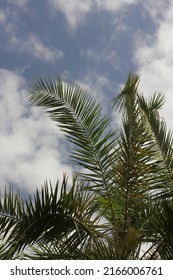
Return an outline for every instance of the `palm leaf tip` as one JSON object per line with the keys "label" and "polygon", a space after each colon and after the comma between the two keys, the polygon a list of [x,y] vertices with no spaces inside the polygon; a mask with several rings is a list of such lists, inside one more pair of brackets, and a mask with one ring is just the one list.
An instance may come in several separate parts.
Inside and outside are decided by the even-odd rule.
{"label": "palm leaf tip", "polygon": [[127,81],[124,87],[121,92],[122,93],[116,96],[116,97],[112,99],[111,103],[113,108],[117,109],[121,112],[124,107],[125,103],[127,100],[128,95],[135,95],[137,90],[140,79],[140,75],[136,74],[132,74],[130,73],[128,77]]}

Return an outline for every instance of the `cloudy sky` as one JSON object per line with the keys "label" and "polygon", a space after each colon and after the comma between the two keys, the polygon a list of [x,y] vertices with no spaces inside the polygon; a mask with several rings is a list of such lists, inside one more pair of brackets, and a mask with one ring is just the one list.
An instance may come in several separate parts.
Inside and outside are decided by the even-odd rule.
{"label": "cloudy sky", "polygon": [[173,69],[173,0],[81,0],[0,0],[0,175],[1,189],[11,184],[22,190],[32,191],[43,183],[46,178],[55,182],[66,171],[70,176],[72,169],[68,162],[68,146],[62,135],[55,126],[40,109],[31,107],[26,100],[26,91],[28,82],[39,76],[44,77],[59,74],[65,79],[80,83],[84,86],[104,105],[118,93],[121,87],[125,82],[129,72],[138,72],[141,76],[140,90],[147,96],[156,91],[164,93],[167,101],[162,113],[167,121],[169,128],[173,128]]}

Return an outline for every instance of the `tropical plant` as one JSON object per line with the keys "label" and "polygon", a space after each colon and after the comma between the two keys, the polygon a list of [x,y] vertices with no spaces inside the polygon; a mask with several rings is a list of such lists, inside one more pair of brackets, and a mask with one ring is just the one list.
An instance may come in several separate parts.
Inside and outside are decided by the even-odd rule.
{"label": "tropical plant", "polygon": [[18,258],[45,259],[173,259],[173,205],[172,201],[173,191],[173,140],[172,133],[167,130],[165,121],[160,116],[159,111],[164,103],[164,96],[160,93],[156,93],[147,99],[138,91],[139,76],[130,74],[122,91],[112,101],[112,108],[118,110],[122,115],[122,126],[118,132],[111,130],[111,116],[102,116],[102,109],[99,103],[80,86],[62,82],[60,78],[38,79],[30,85],[28,96],[30,102],[34,105],[44,108],[64,133],[67,139],[71,143],[70,158],[73,164],[78,167],[78,172],[73,175],[72,186],[67,188],[67,179],[65,175],[60,188],[59,183],[54,187],[48,182],[32,197],[22,198],[20,193],[15,194],[12,190],[6,191],[0,202],[0,228],[1,240],[0,255],[2,259]]}

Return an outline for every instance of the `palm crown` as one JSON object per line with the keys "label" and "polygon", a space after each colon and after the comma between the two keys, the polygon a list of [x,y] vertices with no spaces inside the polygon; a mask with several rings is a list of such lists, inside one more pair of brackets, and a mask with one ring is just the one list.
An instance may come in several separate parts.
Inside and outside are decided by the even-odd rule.
{"label": "palm crown", "polygon": [[71,183],[71,187],[67,189],[67,177],[65,174],[62,184],[58,183],[53,187],[50,183],[46,182],[40,191],[36,191],[34,197],[22,198],[20,193],[14,193],[11,188],[0,201],[0,224],[1,244],[0,251],[2,259],[18,258],[55,259],[173,259],[173,208],[172,204],[173,170],[173,160],[172,133],[167,130],[165,122],[159,115],[159,111],[164,103],[164,95],[155,93],[147,100],[138,90],[139,76],[130,74],[121,93],[112,100],[112,108],[118,110],[122,115],[122,128],[117,132],[111,130],[111,119],[107,116],[102,116],[102,108],[81,86],[63,83],[60,78],[55,79],[49,78],[45,80],[39,79],[32,83],[29,89],[28,98],[31,103],[44,108],[48,113],[51,119],[56,122],[67,138],[71,143],[70,159],[79,168]]}

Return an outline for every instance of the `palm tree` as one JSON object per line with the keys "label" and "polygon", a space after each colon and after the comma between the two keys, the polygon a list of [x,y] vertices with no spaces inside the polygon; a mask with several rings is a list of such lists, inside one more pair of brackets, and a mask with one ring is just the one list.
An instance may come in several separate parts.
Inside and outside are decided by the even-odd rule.
{"label": "palm tree", "polygon": [[159,112],[164,103],[164,95],[155,93],[147,100],[138,90],[139,76],[130,74],[121,93],[112,100],[112,108],[118,110],[122,115],[122,128],[117,132],[111,130],[111,117],[102,115],[102,108],[81,86],[62,82],[60,78],[37,79],[29,88],[28,98],[32,104],[44,108],[64,133],[67,139],[71,143],[70,158],[73,164],[78,165],[78,172],[74,175],[71,187],[67,187],[67,176],[64,177],[61,187],[59,183],[54,187],[46,182],[41,191],[37,190],[34,197],[22,198],[20,193],[14,193],[11,189],[5,192],[4,198],[0,199],[0,228],[1,240],[0,255],[2,259],[18,258],[49,259],[173,259],[173,207],[172,202],[173,190],[173,140],[172,133],[167,130],[165,121],[160,117]]}

